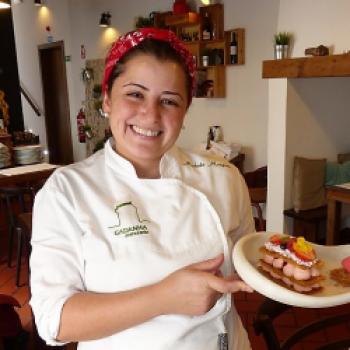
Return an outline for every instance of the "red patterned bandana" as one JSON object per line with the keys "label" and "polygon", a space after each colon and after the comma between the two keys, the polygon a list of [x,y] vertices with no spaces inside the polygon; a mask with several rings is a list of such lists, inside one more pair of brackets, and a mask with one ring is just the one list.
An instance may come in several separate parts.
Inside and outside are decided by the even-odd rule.
{"label": "red patterned bandana", "polygon": [[104,93],[107,89],[107,83],[112,72],[116,64],[129,50],[138,45],[146,38],[152,38],[154,39],[168,42],[182,58],[186,65],[192,81],[192,88],[194,89],[195,85],[195,81],[194,77],[195,73],[195,65],[192,54],[189,52],[183,44],[172,31],[154,28],[141,28],[136,31],[130,32],[120,37],[112,46],[106,58],[106,62],[102,87]]}

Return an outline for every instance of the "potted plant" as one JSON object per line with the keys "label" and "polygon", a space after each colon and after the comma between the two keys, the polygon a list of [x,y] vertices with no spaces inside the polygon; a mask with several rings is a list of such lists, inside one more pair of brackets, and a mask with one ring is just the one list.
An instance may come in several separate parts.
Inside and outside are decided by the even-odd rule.
{"label": "potted plant", "polygon": [[279,59],[288,58],[289,56],[289,51],[292,37],[291,33],[285,31],[283,32],[279,32],[274,35],[274,55],[275,59]]}
{"label": "potted plant", "polygon": [[145,17],[141,16],[137,16],[139,17],[136,17],[135,24],[136,29],[146,27],[153,27],[154,23],[154,19],[153,16]]}

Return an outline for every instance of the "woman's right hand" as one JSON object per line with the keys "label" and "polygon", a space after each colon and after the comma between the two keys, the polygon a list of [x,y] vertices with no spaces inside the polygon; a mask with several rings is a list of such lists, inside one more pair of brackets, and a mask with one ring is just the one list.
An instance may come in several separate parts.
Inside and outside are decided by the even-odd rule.
{"label": "woman's right hand", "polygon": [[182,314],[194,316],[204,314],[210,310],[224,293],[231,293],[239,291],[243,291],[252,292],[253,290],[247,284],[233,276],[223,278],[220,272],[220,267],[224,260],[223,253],[214,258],[190,265],[176,271],[163,280],[158,285],[162,296],[159,301],[163,301],[164,310],[164,314]]}

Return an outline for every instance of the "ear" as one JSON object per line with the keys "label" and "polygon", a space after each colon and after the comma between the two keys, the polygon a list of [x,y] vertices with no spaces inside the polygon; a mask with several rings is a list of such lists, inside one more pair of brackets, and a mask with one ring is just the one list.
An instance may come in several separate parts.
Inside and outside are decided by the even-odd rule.
{"label": "ear", "polygon": [[103,106],[102,104],[103,110],[104,112],[109,114],[111,111],[111,100],[109,94],[106,92],[104,95],[103,102]]}

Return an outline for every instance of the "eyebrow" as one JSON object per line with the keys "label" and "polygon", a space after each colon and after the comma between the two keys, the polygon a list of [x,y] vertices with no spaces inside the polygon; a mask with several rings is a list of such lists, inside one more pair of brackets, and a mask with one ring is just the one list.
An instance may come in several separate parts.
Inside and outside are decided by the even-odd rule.
{"label": "eyebrow", "polygon": [[137,83],[126,83],[128,84],[124,84],[122,87],[132,86],[136,86],[144,90],[150,91],[149,90],[149,89],[142,85]]}
{"label": "eyebrow", "polygon": [[[143,90],[148,91],[150,90],[146,87],[140,84],[136,83],[129,83],[125,84],[121,87],[134,86],[141,88]],[[178,93],[177,92],[167,91],[167,90],[162,92],[163,94],[167,94],[177,96],[183,100],[184,100],[182,96]]]}
{"label": "eyebrow", "polygon": [[183,98],[179,93],[170,91],[163,91],[164,94],[168,94],[177,96],[181,99],[183,100]]}

